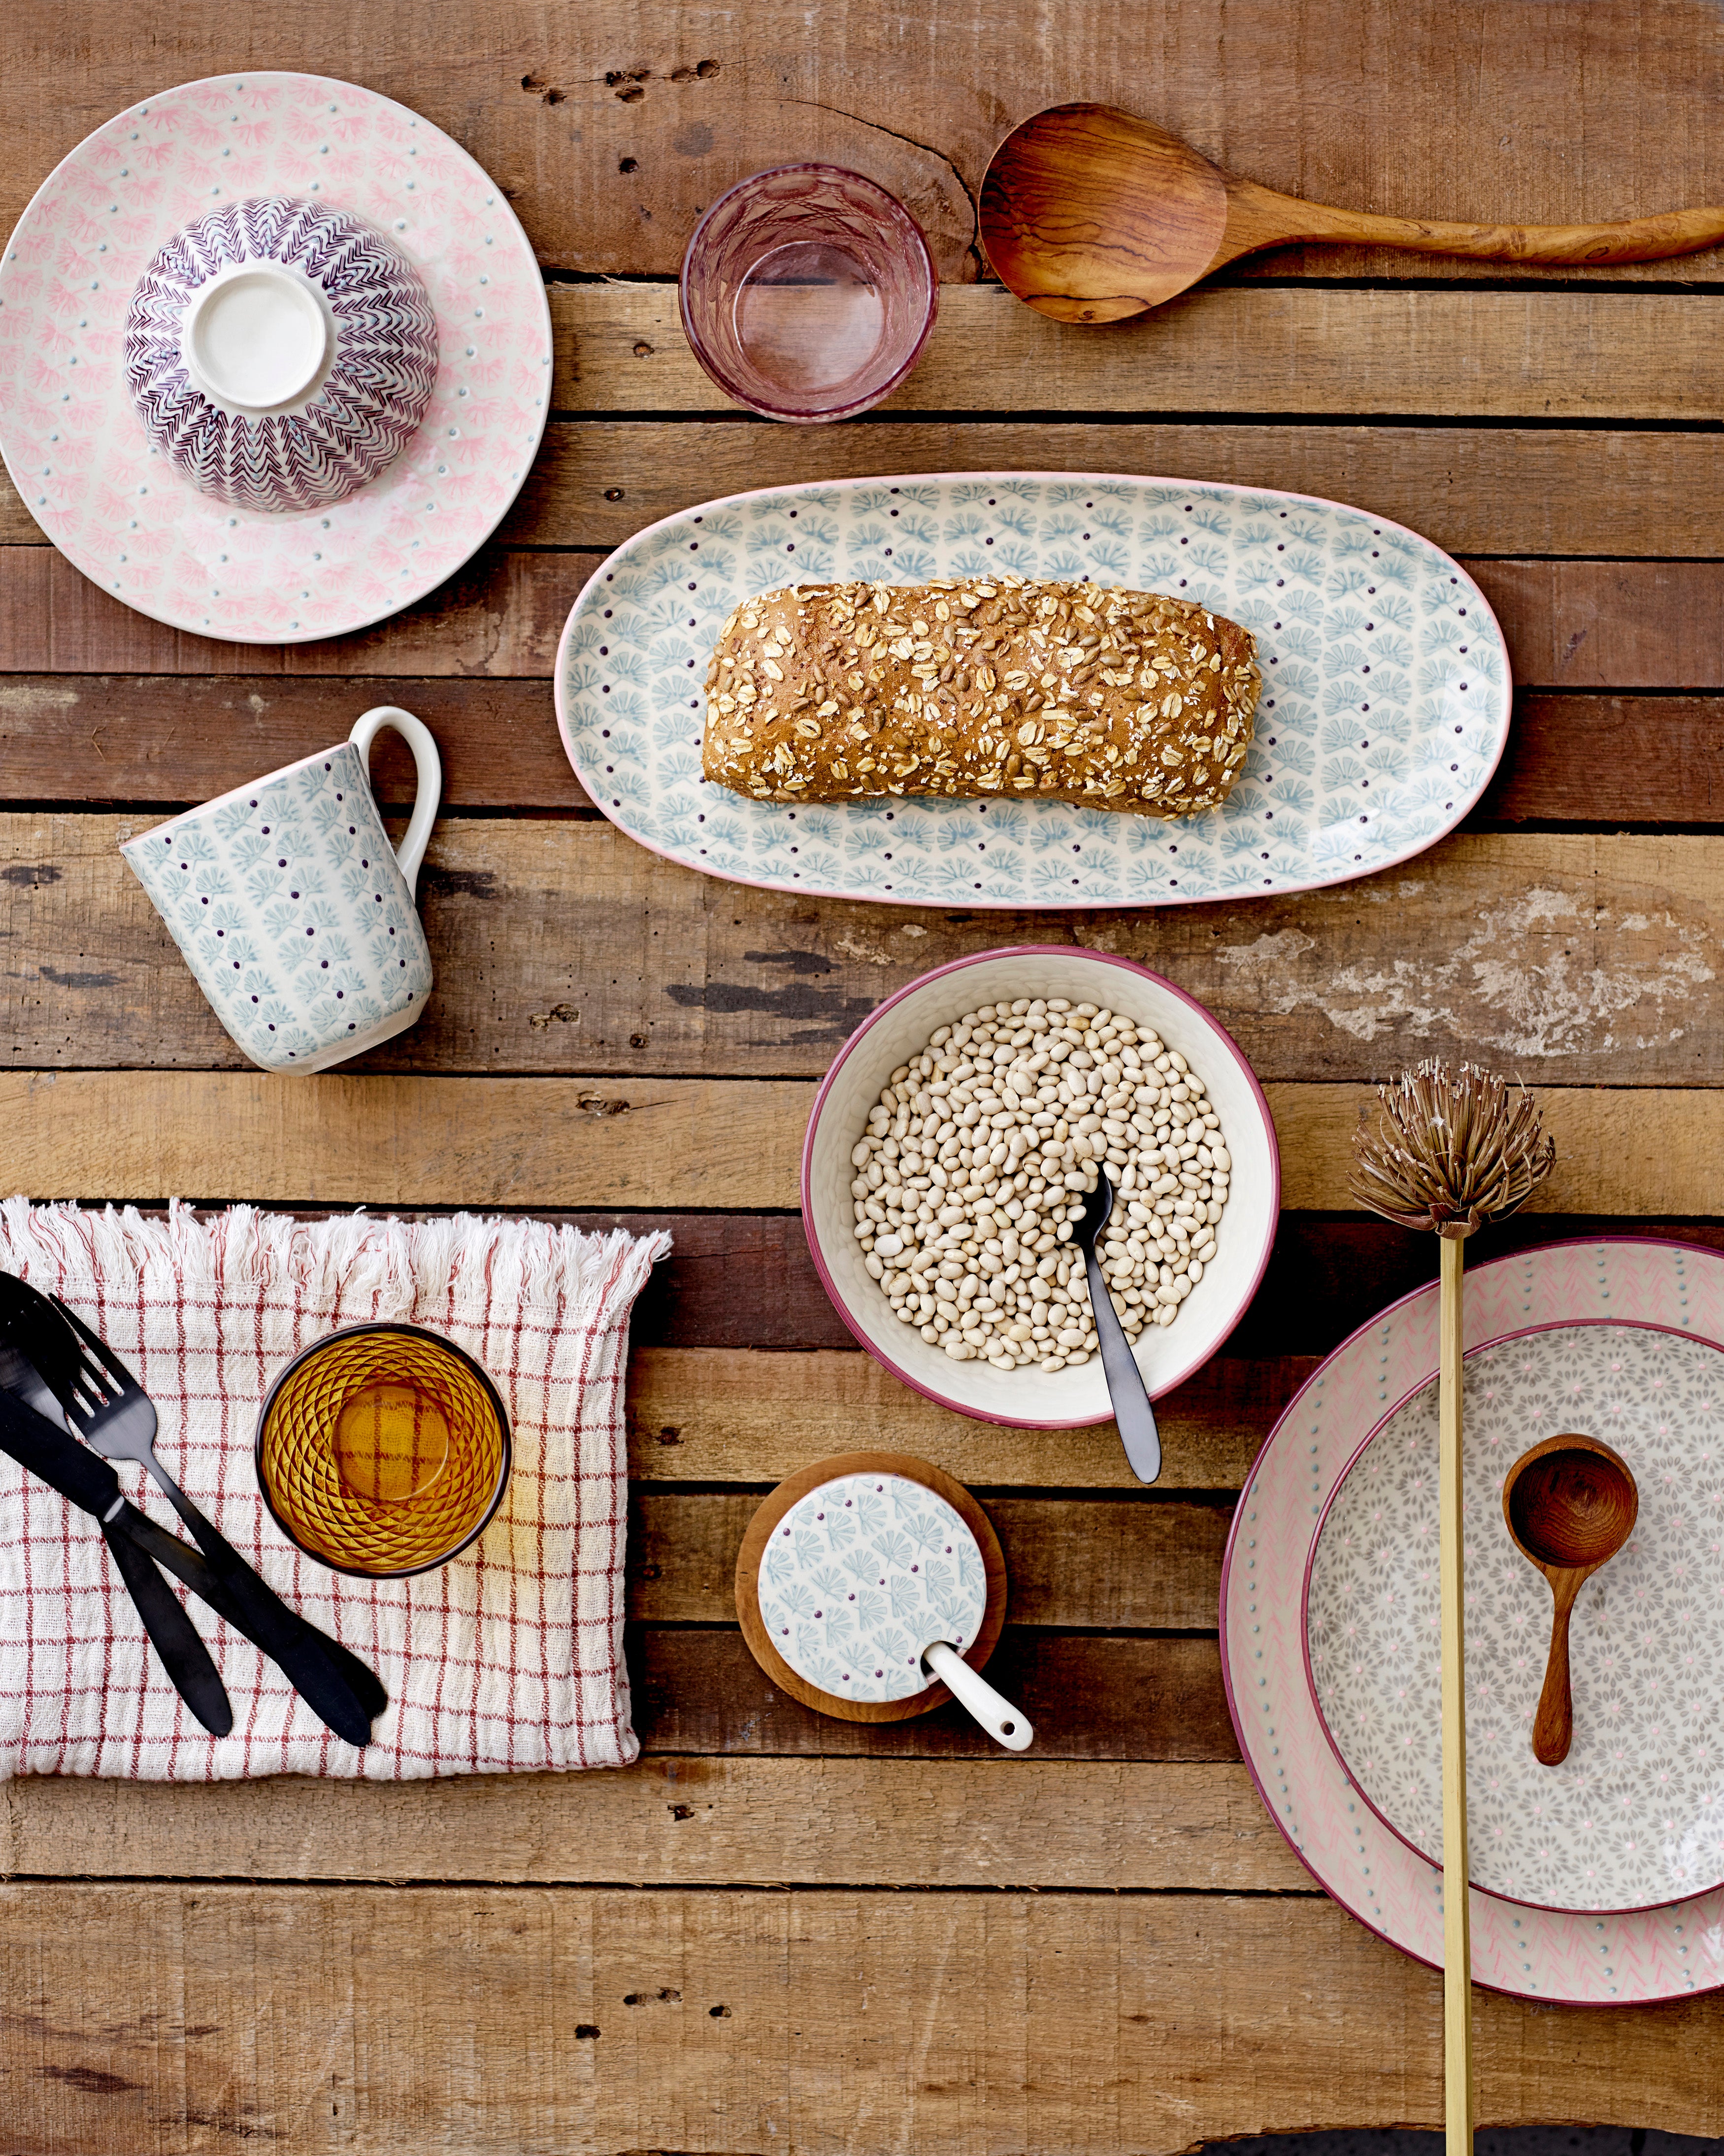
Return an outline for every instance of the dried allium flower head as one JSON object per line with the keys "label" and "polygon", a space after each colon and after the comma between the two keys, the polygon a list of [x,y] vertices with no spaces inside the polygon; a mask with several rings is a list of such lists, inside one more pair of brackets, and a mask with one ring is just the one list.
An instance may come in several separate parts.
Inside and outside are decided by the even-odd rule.
{"label": "dried allium flower head", "polygon": [[1349,1183],[1353,1194],[1363,1205],[1404,1227],[1430,1229],[1448,1239],[1465,1238],[1488,1221],[1514,1212],[1551,1171],[1555,1157],[1554,1142],[1543,1134],[1537,1105],[1523,1084],[1513,1091],[1502,1077],[1468,1064],[1453,1070],[1439,1060],[1428,1060],[1378,1091],[1383,1108],[1374,1136],[1360,1128],[1354,1132],[1355,1167]]}

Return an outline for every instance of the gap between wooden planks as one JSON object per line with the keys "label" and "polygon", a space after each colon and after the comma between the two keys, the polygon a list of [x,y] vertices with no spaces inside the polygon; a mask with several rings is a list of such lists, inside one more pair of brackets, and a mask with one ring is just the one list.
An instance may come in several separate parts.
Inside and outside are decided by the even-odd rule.
{"label": "gap between wooden planks", "polygon": [[[428,599],[358,634],[299,645],[252,646],[184,634],[131,609],[87,580],[38,536],[36,545],[0,546],[0,642],[12,677],[0,685],[0,742],[5,745],[8,789],[14,797],[199,799],[338,737],[350,723],[357,680],[410,679],[414,697],[436,699],[427,721],[470,732],[484,766],[464,773],[459,749],[445,757],[450,798],[514,807],[580,801],[544,691],[515,702],[481,684],[546,680],[569,608],[603,559],[602,554],[488,547]],[[1714,688],[1724,684],[1724,562],[1520,559],[1461,556],[1500,619],[1517,685],[1572,690]],[[1608,763],[1629,766],[1641,753],[1657,767],[1648,778],[1680,786],[1665,742],[1620,743]],[[373,770],[406,777],[411,759],[394,757],[385,735],[373,755]],[[1597,773],[1613,789],[1634,779],[1632,768]],[[96,680],[31,679],[58,675],[103,676]],[[434,686],[454,677],[459,691]]]}
{"label": "gap between wooden planks", "polygon": [[[122,1071],[0,1075],[0,1116],[8,1129],[7,1180],[38,1199],[253,1201],[341,1204],[780,1209],[798,1207],[801,1139],[815,1087],[800,1081],[319,1076],[292,1081],[252,1074]],[[1557,1147],[1557,1168],[1528,1211],[1692,1214],[1724,1210],[1724,1091],[1642,1087],[1609,1091],[1541,1086],[1538,1097]],[[1283,1206],[1292,1210],[1347,1211],[1352,1132],[1375,1107],[1371,1090],[1353,1085],[1272,1084],[1265,1088],[1280,1139]]]}
{"label": "gap between wooden planks", "polygon": [[[1180,2150],[1198,2141],[1324,2125],[1431,2124],[1440,2114],[1439,1978],[1382,1944],[1323,1897],[623,1889],[49,1884],[0,1889],[8,1948],[1,2001],[8,2032],[0,2124],[9,2144],[73,2156],[168,2156],[255,2138],[281,2153],[340,2147],[362,2155],[664,2149],[867,2156],[936,2147],[951,2156]],[[1650,2010],[1588,2013],[1479,1992],[1476,2043],[1479,2121],[1635,2118],[1656,2129],[1714,2135],[1724,2121],[1716,2061],[1724,2001],[1705,1997]]]}
{"label": "gap between wooden planks", "polygon": [[[1414,529],[1452,554],[1684,557],[1724,555],[1724,438],[1712,431],[1247,421],[1125,423],[998,418],[861,420],[836,428],[804,429],[696,416],[683,419],[553,420],[523,493],[499,531],[505,545],[609,549],[650,523],[700,502],[754,488],[900,475],[1014,471],[1150,475],[1193,483],[1224,482],[1307,493],[1353,505]],[[0,485],[0,542],[29,544],[42,534],[9,485]]]}
{"label": "gap between wooden planks", "polygon": [[[1487,1056],[1532,1080],[1634,1086],[1706,1083],[1724,1060],[1724,993],[1714,962],[1724,930],[1724,838],[1547,833],[1459,834],[1379,875],[1314,892],[1195,906],[1055,913],[866,905],[724,883],[658,858],[605,823],[466,818],[440,824],[420,880],[437,988],[418,1025],[366,1060],[368,1070],[527,1075],[615,1072],[636,1086],[654,1075],[818,1076],[855,1026],[884,998],[932,967],[1000,945],[1054,941],[1142,962],[1203,1002],[1267,1080],[1372,1080],[1427,1052]],[[0,941],[17,955],[0,978],[0,1029],[12,1066],[244,1066],[117,848],[149,818],[0,813]],[[643,1126],[612,1133],[625,1157]]]}

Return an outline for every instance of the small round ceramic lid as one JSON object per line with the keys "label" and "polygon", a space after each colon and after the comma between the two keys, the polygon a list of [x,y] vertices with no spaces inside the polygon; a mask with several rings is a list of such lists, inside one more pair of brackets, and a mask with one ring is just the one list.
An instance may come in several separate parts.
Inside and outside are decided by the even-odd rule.
{"label": "small round ceramic lid", "polygon": [[967,1524],[946,1500],[907,1477],[862,1473],[825,1482],[798,1501],[773,1530],[762,1554],[757,1582],[761,1616],[773,1646],[788,1666],[808,1682],[834,1696],[882,1703],[925,1691],[932,1681],[921,1666],[922,1653],[934,1640],[946,1640],[962,1655],[975,1639],[986,1609],[987,1582],[981,1552]]}

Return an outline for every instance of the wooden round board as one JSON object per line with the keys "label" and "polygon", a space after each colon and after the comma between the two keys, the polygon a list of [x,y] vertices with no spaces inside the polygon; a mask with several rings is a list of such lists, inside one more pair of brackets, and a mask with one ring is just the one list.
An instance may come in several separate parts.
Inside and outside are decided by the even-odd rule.
{"label": "wooden round board", "polygon": [[968,1490],[931,1464],[912,1457],[883,1452],[860,1451],[833,1456],[813,1464],[783,1481],[762,1502],[745,1532],[736,1566],[736,1594],[739,1620],[745,1640],[766,1674],[784,1691],[817,1712],[854,1722],[885,1722],[916,1717],[947,1702],[952,1697],[946,1684],[938,1681],[906,1698],[875,1702],[841,1697],[815,1686],[791,1667],[773,1645],[760,1612],[757,1584],[762,1555],[772,1532],[794,1505],[820,1485],[849,1475],[890,1474],[917,1483],[942,1499],[959,1514],[975,1537],[988,1580],[985,1609],[976,1635],[962,1659],[977,1671],[986,1665],[1003,1629],[1006,1603],[1006,1571],[998,1541],[986,1513]]}

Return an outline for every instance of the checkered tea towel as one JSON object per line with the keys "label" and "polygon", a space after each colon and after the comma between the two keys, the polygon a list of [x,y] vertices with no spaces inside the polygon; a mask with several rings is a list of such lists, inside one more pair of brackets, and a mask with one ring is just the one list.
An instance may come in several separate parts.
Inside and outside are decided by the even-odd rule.
{"label": "checkered tea towel", "polygon": [[[334,1737],[260,1653],[195,1598],[187,1605],[220,1671],[234,1711],[232,1735],[215,1740],[190,1717],[161,1668],[94,1521],[0,1454],[0,1777],[25,1771],[199,1780],[290,1772],[381,1779],[625,1764],[637,1755],[622,1648],[626,1486],[623,1388],[631,1306],[670,1237],[594,1236],[534,1222],[460,1217],[415,1224],[355,1216],[308,1224],[240,1206],[203,1224],[178,1204],[164,1219],[11,1200],[0,1204],[0,1266],[63,1298],[109,1342],[156,1402],[162,1464],[277,1593],[375,1669],[391,1699],[362,1752]],[[481,1537],[444,1567],[404,1580],[369,1581],[336,1573],[297,1551],[274,1524],[258,1491],[252,1451],[259,1408],[271,1379],[300,1349],[336,1328],[376,1319],[413,1322],[445,1335],[477,1358],[495,1382],[511,1417],[514,1466],[502,1506]],[[165,1525],[175,1516],[139,1468],[119,1465],[122,1490]]]}

